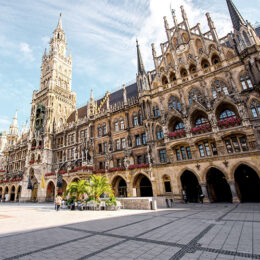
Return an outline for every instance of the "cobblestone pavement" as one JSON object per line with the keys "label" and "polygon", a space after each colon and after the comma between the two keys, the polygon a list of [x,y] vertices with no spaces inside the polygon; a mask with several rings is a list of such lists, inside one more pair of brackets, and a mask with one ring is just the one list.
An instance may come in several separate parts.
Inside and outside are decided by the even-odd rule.
{"label": "cobblestone pavement", "polygon": [[[191,204],[185,205],[177,203],[173,209],[153,211],[141,211],[121,210],[117,213],[105,212],[91,212],[87,211],[81,212],[66,211],[56,212],[56,226],[51,228],[43,228],[24,232],[4,234],[0,238],[0,259],[94,259],[98,260],[109,259],[216,259],[260,259],[260,204]],[[16,217],[14,213],[17,206],[0,206],[0,226],[8,226]],[[45,207],[39,206],[33,207],[19,206],[21,216],[25,210],[26,216],[31,214],[31,219],[39,218],[46,221],[47,216],[38,214]],[[78,216],[81,222],[75,223],[74,216]],[[49,215],[54,216],[53,212],[49,208]],[[11,233],[16,230],[10,227]],[[65,221],[71,217],[73,221]],[[37,222],[39,228],[43,226]],[[48,212],[47,205],[44,210]],[[30,225],[35,228],[35,223]],[[93,219],[96,214],[97,219]]]}

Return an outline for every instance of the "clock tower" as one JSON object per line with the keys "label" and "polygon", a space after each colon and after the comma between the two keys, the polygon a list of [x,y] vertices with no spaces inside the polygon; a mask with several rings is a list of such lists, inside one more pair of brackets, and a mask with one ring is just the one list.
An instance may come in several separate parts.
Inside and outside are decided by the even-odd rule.
{"label": "clock tower", "polygon": [[32,193],[27,188],[29,187],[24,187],[22,191],[28,191],[26,197],[30,200],[36,197],[38,201],[44,200],[46,190],[40,189],[41,175],[55,170],[52,169],[53,161],[53,135],[56,130],[63,127],[66,123],[68,117],[72,111],[76,109],[76,94],[71,91],[72,58],[71,53],[67,54],[67,45],[65,33],[62,27],[62,20],[60,15],[57,27],[55,29],[49,43],[49,51],[45,50],[42,59],[41,71],[40,88],[39,90],[33,92],[30,122],[30,140],[29,151],[27,157],[27,176],[31,181]]}

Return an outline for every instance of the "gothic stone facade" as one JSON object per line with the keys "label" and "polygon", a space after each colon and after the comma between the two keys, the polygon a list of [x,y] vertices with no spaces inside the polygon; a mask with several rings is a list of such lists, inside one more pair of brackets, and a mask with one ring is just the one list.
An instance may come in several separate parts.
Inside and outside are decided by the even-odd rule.
{"label": "gothic stone facade", "polygon": [[[260,201],[260,94],[260,40],[254,28],[242,18],[232,1],[226,0],[235,31],[219,40],[213,21],[207,12],[206,16],[210,30],[204,34],[201,30],[200,24],[190,27],[185,11],[181,6],[183,21],[179,23],[173,11],[172,15],[174,26],[170,27],[165,16],[164,23],[167,37],[167,41],[161,44],[161,54],[157,55],[153,44],[152,51],[155,70],[145,72],[138,41],[137,48],[138,71],[136,82],[113,93],[107,92],[102,99],[94,101],[93,92],[86,106],[76,109],[76,95],[71,90],[72,56],[66,54],[67,43],[60,18],[50,42],[50,52],[45,51],[42,60],[40,90],[33,92],[31,115],[30,130],[21,137],[13,135],[16,141],[14,145],[9,145],[5,152],[6,158],[5,171],[0,182],[0,192],[3,196],[8,193],[11,199],[46,201],[53,199],[58,184],[63,191],[70,182],[88,178],[92,173],[105,175],[111,183],[117,197],[160,196],[177,201],[183,200],[183,190],[190,202],[197,202],[201,193],[205,194],[205,200],[211,202]],[[44,175],[46,185],[44,189],[39,188]]]}

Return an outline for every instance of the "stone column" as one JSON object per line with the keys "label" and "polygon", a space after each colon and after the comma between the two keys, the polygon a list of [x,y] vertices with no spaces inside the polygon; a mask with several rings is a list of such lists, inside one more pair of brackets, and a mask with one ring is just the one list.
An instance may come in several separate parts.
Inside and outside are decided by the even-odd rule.
{"label": "stone column", "polygon": [[207,188],[207,183],[205,182],[201,182],[200,185],[202,190],[202,194],[203,193],[205,197],[204,198],[204,202],[205,202],[209,203],[210,201]]}
{"label": "stone column", "polygon": [[235,203],[239,203],[240,201],[239,197],[238,196],[235,185],[235,181],[233,180],[228,180],[228,183],[230,187],[232,195],[232,202]]}

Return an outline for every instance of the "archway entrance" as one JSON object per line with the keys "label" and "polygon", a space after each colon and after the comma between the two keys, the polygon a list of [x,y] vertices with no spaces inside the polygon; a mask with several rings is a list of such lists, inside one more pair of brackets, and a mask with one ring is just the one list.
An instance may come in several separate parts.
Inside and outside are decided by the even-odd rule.
{"label": "archway entrance", "polygon": [[10,201],[15,201],[15,186],[12,186],[11,191],[10,197]]}
{"label": "archway entrance", "polygon": [[64,196],[67,188],[67,184],[66,181],[62,180],[62,193]]}
{"label": "archway entrance", "polygon": [[219,170],[215,168],[211,168],[208,172],[206,177],[207,181],[210,200],[213,202],[232,202],[232,195],[229,184],[228,184],[224,174]]}
{"label": "archway entrance", "polygon": [[141,174],[137,176],[135,182],[134,181],[134,186],[136,189],[136,193],[138,197],[152,197],[153,195],[152,185],[150,181],[145,175]]}
{"label": "archway entrance", "polygon": [[0,203],[3,198],[3,190],[1,186],[0,189]]}
{"label": "archway entrance", "polygon": [[48,183],[46,194],[46,201],[52,202],[54,201],[55,193],[55,186],[53,182],[52,181]]}
{"label": "archway entrance", "polygon": [[8,196],[9,188],[7,187],[5,187],[4,194],[4,199],[5,201],[9,201],[9,194]]}
{"label": "archway entrance", "polygon": [[241,202],[260,202],[260,181],[259,177],[255,171],[250,167],[245,165],[240,165],[236,170],[234,175],[236,183],[237,192]]}
{"label": "archway entrance", "polygon": [[117,177],[113,180],[112,186],[116,197],[127,197],[127,185],[125,181],[122,177],[119,176]]}
{"label": "archway entrance", "polygon": [[31,201],[36,202],[37,200],[38,187],[38,183],[36,182],[31,186],[33,187],[32,190],[31,197]]}
{"label": "archway entrance", "polygon": [[21,192],[22,188],[20,185],[18,188],[16,199],[16,201],[20,201]]}
{"label": "archway entrance", "polygon": [[187,198],[188,202],[193,202],[197,203],[199,200],[199,196],[201,193],[201,188],[198,181],[197,177],[190,171],[185,171],[181,176],[182,189],[185,191]]}

